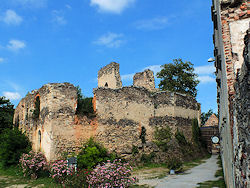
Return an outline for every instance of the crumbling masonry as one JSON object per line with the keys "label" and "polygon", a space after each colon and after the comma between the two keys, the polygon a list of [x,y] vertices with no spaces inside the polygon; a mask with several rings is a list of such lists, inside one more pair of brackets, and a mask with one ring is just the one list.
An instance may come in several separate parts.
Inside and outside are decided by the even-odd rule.
{"label": "crumbling masonry", "polygon": [[228,188],[235,187],[250,187],[250,120],[249,122],[250,114],[250,93],[249,89],[250,79],[249,67],[250,69],[249,58],[249,33],[250,13],[249,9],[250,3],[246,0],[213,0],[212,13],[212,19],[214,23],[214,54],[216,58],[215,62],[217,79],[217,98],[219,113],[219,123],[221,151],[225,180]]}
{"label": "crumbling masonry", "polygon": [[[47,84],[38,90],[33,91],[20,101],[15,111],[14,119],[15,123],[19,125],[19,128],[26,132],[32,142],[34,151],[42,150],[49,161],[58,159],[63,152],[78,152],[81,146],[88,138],[93,137],[104,145],[110,151],[114,151],[123,157],[128,158],[132,156],[132,146],[141,148],[142,142],[140,138],[142,127],[146,129],[146,135],[147,147],[157,153],[158,150],[152,146],[153,134],[156,127],[171,126],[173,133],[178,129],[183,132],[187,139],[190,141],[192,136],[192,127],[191,123],[193,118],[200,120],[200,105],[194,98],[182,94],[165,91],[161,92],[155,89],[153,72],[149,70],[139,73],[134,76],[134,86],[122,87],[122,84],[119,71],[119,64],[113,62],[98,71],[98,87],[94,89],[93,106],[96,113],[96,117],[91,119],[84,117],[79,117],[76,115],[77,101],[77,89],[72,84],[66,83],[61,83]],[[35,103],[36,97],[40,97],[40,115],[37,119],[32,116],[35,109]]]}

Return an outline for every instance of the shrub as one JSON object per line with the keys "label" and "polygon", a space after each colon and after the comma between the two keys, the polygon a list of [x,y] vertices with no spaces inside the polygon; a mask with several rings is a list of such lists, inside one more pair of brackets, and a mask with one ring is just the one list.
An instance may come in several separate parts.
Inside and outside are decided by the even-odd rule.
{"label": "shrub", "polygon": [[83,188],[88,187],[87,178],[90,173],[89,171],[84,169],[85,170],[77,169],[77,171],[73,170],[72,174],[67,175],[65,180],[64,183],[65,186],[70,188],[74,187],[72,188]]}
{"label": "shrub", "polygon": [[139,153],[138,147],[133,145],[132,148],[132,155],[134,156]]}
{"label": "shrub", "polygon": [[1,135],[0,136],[0,141],[1,145],[0,150],[0,160],[3,166],[5,167],[13,165],[17,165],[19,162],[20,156],[24,153],[28,153],[31,149],[31,144],[27,136],[25,136],[22,132],[15,128],[16,129],[5,129]]}
{"label": "shrub", "polygon": [[130,177],[131,175],[132,167],[127,163],[122,163],[121,160],[115,160],[111,163],[109,160],[105,165],[105,163],[102,165],[98,165],[95,170],[94,169],[88,177],[87,180],[91,188],[92,187],[96,187],[100,188],[109,187],[109,188],[114,187],[121,187],[125,188],[128,187],[136,182],[136,178],[132,177]]}
{"label": "shrub", "polygon": [[50,175],[57,183],[61,183],[64,184],[66,180],[68,175],[72,175],[74,170],[74,168],[72,167],[68,167],[67,162],[67,160],[59,160],[57,161],[56,161],[51,165],[50,170]]}
{"label": "shrub", "polygon": [[168,144],[172,137],[172,135],[171,128],[168,126],[164,126],[166,127],[160,128],[160,129],[156,127],[154,134],[155,141],[154,142],[162,151],[166,152],[168,149]]}
{"label": "shrub", "polygon": [[173,158],[169,158],[166,163],[168,168],[171,169],[175,170],[179,169],[182,165],[182,162],[178,159],[174,157]]}
{"label": "shrub", "polygon": [[176,140],[177,140],[180,145],[187,145],[188,143],[183,133],[184,132],[180,132],[177,128],[177,131],[175,135]]}
{"label": "shrub", "polygon": [[93,138],[91,138],[83,145],[82,149],[78,155],[77,158],[78,163],[78,167],[82,169],[90,169],[97,165],[99,163],[105,162],[106,161],[110,159],[110,160],[114,160],[115,159],[115,155],[113,154],[109,154],[106,149],[101,145],[99,143],[95,142]]}
{"label": "shrub", "polygon": [[140,160],[141,160],[142,163],[147,164],[151,163],[152,161],[155,157],[156,156],[154,152],[149,153],[151,154],[145,154],[143,153]]}
{"label": "shrub", "polygon": [[31,151],[27,154],[23,154],[20,159],[19,162],[24,174],[24,176],[30,177],[34,179],[38,178],[38,177],[43,171],[47,171],[48,169],[48,165],[44,156],[41,152],[37,153]]}
{"label": "shrub", "polygon": [[200,129],[198,124],[198,120],[197,119],[193,119],[192,122],[192,138],[194,143],[198,145],[200,145],[201,139],[201,134]]}

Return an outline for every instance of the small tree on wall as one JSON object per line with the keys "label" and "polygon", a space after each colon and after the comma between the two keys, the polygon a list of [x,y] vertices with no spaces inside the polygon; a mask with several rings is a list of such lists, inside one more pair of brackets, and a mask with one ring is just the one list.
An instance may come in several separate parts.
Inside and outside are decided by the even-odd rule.
{"label": "small tree on wall", "polygon": [[182,59],[175,59],[174,58],[173,63],[165,64],[161,66],[162,70],[161,71],[157,73],[157,77],[161,79],[159,86],[160,90],[166,90],[174,92],[178,92],[190,95],[196,98],[197,92],[196,86],[199,84],[198,75],[194,73],[193,63],[189,62],[190,61],[183,62]]}

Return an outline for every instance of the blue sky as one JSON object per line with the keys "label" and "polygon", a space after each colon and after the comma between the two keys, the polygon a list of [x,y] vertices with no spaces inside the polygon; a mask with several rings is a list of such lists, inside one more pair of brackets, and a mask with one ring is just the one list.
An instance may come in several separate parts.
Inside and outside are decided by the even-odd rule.
{"label": "blue sky", "polygon": [[0,96],[6,96],[16,105],[29,91],[39,88],[46,83],[67,82],[81,86],[84,96],[93,96],[92,91],[97,85],[97,73],[100,68],[113,61],[120,63],[120,72],[122,77],[123,85],[132,85],[132,75],[149,67],[156,72],[160,70],[160,65],[172,62],[176,58],[181,58],[185,61],[192,61],[201,81],[198,87],[198,93],[197,100],[202,104],[202,111],[217,110],[216,97],[216,87],[213,64],[206,62],[208,58],[213,57],[212,29],[213,29],[210,12],[211,1],[197,0],[182,0],[178,1],[162,0],[0,0]]}

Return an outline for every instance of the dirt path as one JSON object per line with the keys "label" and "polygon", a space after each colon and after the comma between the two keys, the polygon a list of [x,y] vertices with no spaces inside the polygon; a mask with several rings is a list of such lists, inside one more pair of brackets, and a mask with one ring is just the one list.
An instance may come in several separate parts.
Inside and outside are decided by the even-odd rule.
{"label": "dirt path", "polygon": [[195,167],[187,171],[185,174],[181,175],[168,175],[165,177],[161,179],[140,179],[139,177],[139,185],[144,185],[146,184],[156,188],[194,188],[198,186],[197,184],[201,182],[204,182],[210,180],[215,180],[219,179],[214,176],[216,172],[219,168],[217,164],[217,160],[218,156],[216,155],[212,155],[212,157],[206,160],[206,162]]}

